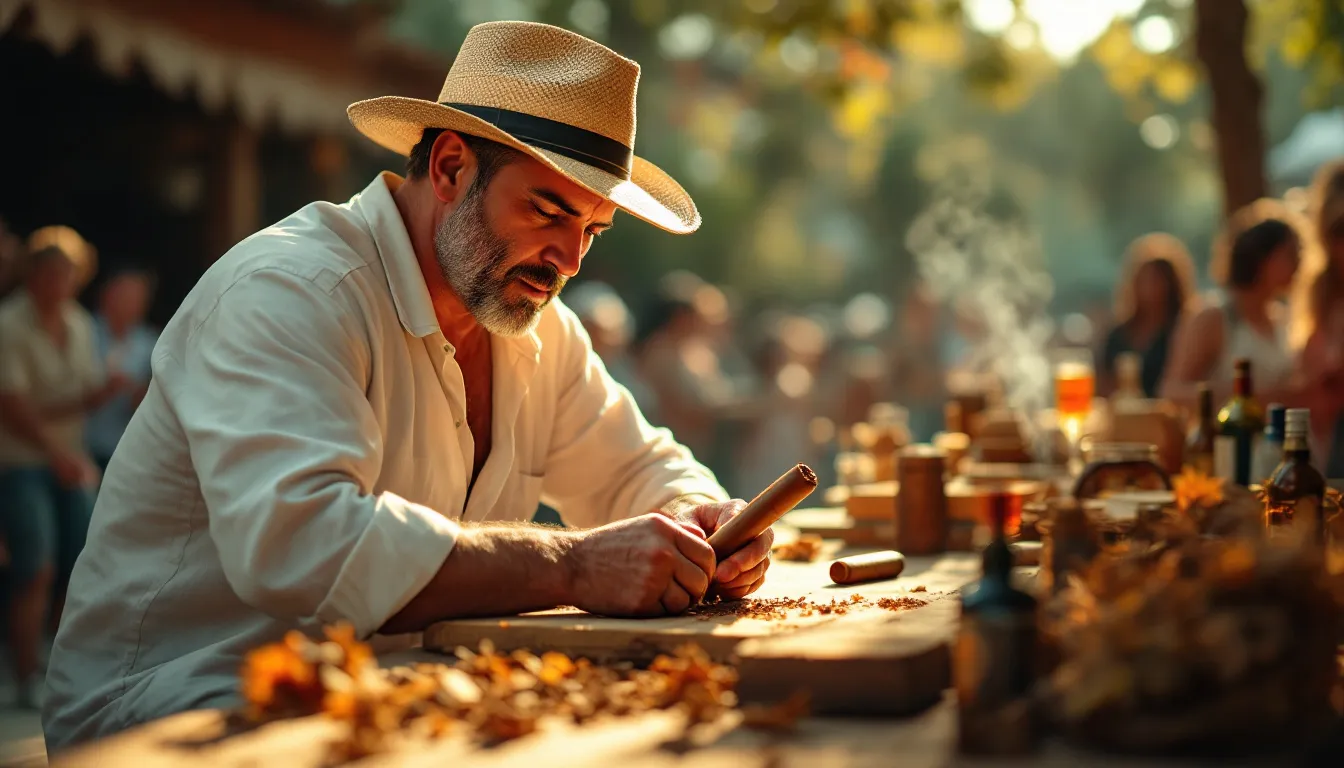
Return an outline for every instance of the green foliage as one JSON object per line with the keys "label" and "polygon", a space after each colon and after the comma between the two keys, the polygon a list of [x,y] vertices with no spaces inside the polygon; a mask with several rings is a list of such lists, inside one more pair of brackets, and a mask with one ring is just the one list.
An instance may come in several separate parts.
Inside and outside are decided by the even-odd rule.
{"label": "green foliage", "polygon": [[[1123,247],[1135,236],[1162,228],[1186,239],[1202,261],[1219,211],[1219,193],[1202,75],[1192,62],[1190,3],[1150,0],[1138,18],[1117,20],[1074,64],[1062,66],[1038,49],[970,29],[956,0],[559,0],[404,0],[392,28],[407,40],[452,55],[470,24],[492,18],[531,18],[587,33],[642,63],[638,151],[683,182],[704,212],[705,226],[691,238],[675,238],[627,221],[603,237],[584,264],[584,277],[612,282],[639,309],[660,275],[681,267],[728,285],[756,305],[842,299],[867,289],[898,299],[907,289],[912,269],[904,235],[938,179],[959,167],[977,167],[992,178],[1003,216],[1027,219],[1038,230],[1057,284],[1057,307],[1075,309],[1107,297]],[[1252,0],[1260,35],[1253,49],[1271,85],[1266,119],[1272,140],[1281,140],[1303,112],[1302,87],[1317,91],[1344,82],[1339,59],[1344,0]],[[1147,53],[1135,44],[1135,24],[1154,12],[1174,19],[1178,45],[1160,53]],[[1142,139],[1138,125],[1155,114],[1177,127],[1169,147],[1157,150]]]}

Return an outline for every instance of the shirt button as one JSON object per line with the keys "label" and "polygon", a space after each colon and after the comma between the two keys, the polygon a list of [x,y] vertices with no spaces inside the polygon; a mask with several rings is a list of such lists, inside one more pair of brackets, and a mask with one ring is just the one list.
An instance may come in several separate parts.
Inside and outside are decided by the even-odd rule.
{"label": "shirt button", "polygon": [[446,353],[451,353],[452,349],[452,348],[451,344],[444,344],[443,347],[443,351]]}
{"label": "shirt button", "polygon": [[461,420],[456,420],[455,423],[455,427],[459,428],[463,425],[462,424]]}

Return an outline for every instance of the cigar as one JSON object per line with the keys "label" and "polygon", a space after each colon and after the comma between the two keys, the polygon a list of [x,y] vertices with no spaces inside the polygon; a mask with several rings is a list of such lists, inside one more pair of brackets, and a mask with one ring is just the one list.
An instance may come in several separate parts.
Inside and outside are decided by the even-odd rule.
{"label": "cigar", "polygon": [[707,540],[719,560],[726,558],[755,538],[809,495],[818,485],[817,475],[806,465],[798,464],[754,498],[744,509],[712,534]]}
{"label": "cigar", "polygon": [[831,564],[829,571],[830,577],[834,583],[845,585],[868,581],[893,578],[902,573],[905,565],[905,556],[900,552],[887,550],[839,559]]}

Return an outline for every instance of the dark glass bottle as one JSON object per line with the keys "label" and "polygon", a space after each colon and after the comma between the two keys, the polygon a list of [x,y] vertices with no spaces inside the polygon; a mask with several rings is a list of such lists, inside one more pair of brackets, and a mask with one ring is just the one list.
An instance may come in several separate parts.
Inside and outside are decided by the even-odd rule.
{"label": "dark glass bottle", "polygon": [[1036,599],[1010,584],[1014,562],[1004,531],[1011,501],[1006,494],[997,494],[992,498],[993,540],[982,553],[983,577],[963,590],[960,623],[954,661],[954,682],[958,697],[958,749],[967,754],[1022,754],[1034,746],[1034,732],[1031,726],[1029,698],[1035,678],[1036,634]]}
{"label": "dark glass bottle", "polygon": [[1187,436],[1184,464],[1191,467],[1208,476],[1213,476],[1215,472],[1214,460],[1215,452],[1215,442],[1218,430],[1213,407],[1212,392],[1207,383],[1200,383],[1198,393],[1198,418]]}
{"label": "dark glass bottle", "polygon": [[1266,522],[1272,535],[1280,530],[1297,529],[1317,542],[1323,544],[1325,540],[1325,521],[1323,507],[1326,484],[1324,477],[1311,463],[1309,440],[1309,409],[1290,409],[1286,411],[1284,452],[1282,461],[1274,471],[1266,487],[1267,503]]}
{"label": "dark glass bottle", "polygon": [[1218,413],[1218,434],[1215,444],[1215,474],[1219,477],[1242,486],[1249,486],[1252,481],[1251,465],[1255,447],[1265,428],[1263,410],[1253,395],[1250,360],[1242,358],[1234,362],[1233,396]]}

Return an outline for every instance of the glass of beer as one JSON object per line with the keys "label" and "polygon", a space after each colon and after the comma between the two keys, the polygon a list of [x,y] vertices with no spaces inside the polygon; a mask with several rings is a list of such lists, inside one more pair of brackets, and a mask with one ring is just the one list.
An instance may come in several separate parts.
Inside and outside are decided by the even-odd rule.
{"label": "glass of beer", "polygon": [[1095,373],[1091,351],[1085,348],[1062,348],[1053,353],[1056,409],[1062,430],[1076,446],[1081,435],[1083,425],[1090,413],[1095,392]]}

